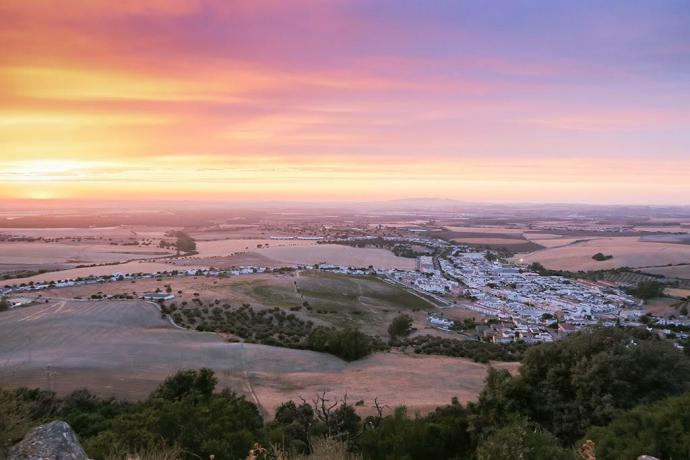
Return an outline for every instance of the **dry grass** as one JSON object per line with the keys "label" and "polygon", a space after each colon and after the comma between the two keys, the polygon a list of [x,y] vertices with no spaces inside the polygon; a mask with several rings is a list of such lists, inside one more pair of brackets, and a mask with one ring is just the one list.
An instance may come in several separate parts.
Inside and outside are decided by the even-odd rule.
{"label": "dry grass", "polygon": [[[607,237],[592,239],[559,247],[554,247],[536,251],[528,254],[518,254],[515,259],[523,259],[525,263],[539,262],[548,268],[574,271],[607,269],[625,266],[630,267],[640,267],[657,266],[690,262],[690,245],[649,242],[640,241],[639,237]],[[613,255],[612,259],[601,262],[593,260],[592,256],[599,252]],[[557,240],[548,240],[552,242]]]}
{"label": "dry grass", "polygon": [[678,310],[673,306],[679,302],[675,299],[665,298],[654,298],[656,299],[647,300],[644,305],[644,311],[660,317],[666,317],[678,315]]}
{"label": "dry grass", "polygon": [[133,453],[111,452],[104,460],[180,460],[182,457],[182,452],[177,448],[173,448],[165,446],[160,446],[160,447],[139,452]]}
{"label": "dry grass", "polygon": [[675,297],[681,299],[690,298],[690,289],[670,288],[666,288],[664,291],[665,294],[671,297]]}
{"label": "dry grass", "polygon": [[303,240],[282,240],[260,239],[226,239],[222,240],[200,241],[197,244],[197,251],[201,257],[227,256],[234,253],[253,251],[262,253],[268,250],[266,247],[271,248],[301,248],[316,245],[315,241]]}
{"label": "dry grass", "polygon": [[348,452],[347,447],[343,442],[336,440],[327,438],[325,439],[320,439],[313,442],[313,450],[311,454],[294,457],[294,460],[360,460],[363,458],[359,455]]}
{"label": "dry grass", "polygon": [[245,460],[257,460],[261,458],[274,458],[277,460],[362,460],[362,456],[348,451],[344,442],[329,438],[320,438],[313,441],[311,454],[303,454],[294,456],[290,456],[279,448],[274,446],[270,449],[265,448],[257,444],[250,451]]}
{"label": "dry grass", "polygon": [[646,273],[662,275],[664,276],[673,278],[690,279],[690,262],[689,264],[681,265],[664,267],[650,268],[644,268],[642,271]]}
{"label": "dry grass", "polygon": [[133,259],[141,259],[172,254],[172,252],[155,247],[148,247],[113,245],[105,243],[98,244],[88,243],[56,243],[34,242],[0,242],[0,251],[3,263],[24,264],[30,265],[43,264],[64,264],[68,265],[87,264],[110,263]]}
{"label": "dry grass", "polygon": [[523,239],[513,238],[483,237],[479,238],[473,237],[468,237],[466,238],[461,237],[457,238],[453,238],[452,241],[458,243],[462,244],[477,245],[512,245],[523,244],[527,241]]}
{"label": "dry grass", "polygon": [[526,230],[522,228],[514,228],[495,226],[483,226],[479,227],[465,226],[447,226],[445,228],[452,232],[467,233],[477,233],[500,234],[516,234],[520,235]]}
{"label": "dry grass", "polygon": [[306,247],[273,247],[259,251],[259,253],[270,258],[292,264],[309,264],[324,263],[338,265],[361,267],[373,266],[377,268],[384,268],[415,269],[415,259],[399,257],[386,249],[372,248],[354,248],[350,246],[323,244]]}
{"label": "dry grass", "polygon": [[21,439],[27,431],[31,428],[30,424],[29,409],[16,398],[10,392],[0,389],[0,458],[4,458],[9,448]]}
{"label": "dry grass", "polygon": [[[0,380],[8,387],[28,386],[54,390],[62,394],[85,387],[100,395],[136,399],[144,398],[166,377],[182,368],[208,367],[215,370],[222,387],[230,387],[258,403],[269,418],[277,406],[290,399],[307,398],[323,390],[340,398],[346,393],[352,401],[364,400],[363,414],[372,412],[371,402],[375,397],[391,408],[404,403],[413,411],[427,412],[457,396],[462,401],[474,400],[483,386],[488,367],[465,359],[437,356],[408,355],[400,353],[380,353],[350,364],[328,354],[251,344],[228,343],[216,334],[178,330],[162,319],[153,305],[136,301],[72,302],[42,304],[0,313]],[[518,367],[514,364],[506,364],[512,370]]]}

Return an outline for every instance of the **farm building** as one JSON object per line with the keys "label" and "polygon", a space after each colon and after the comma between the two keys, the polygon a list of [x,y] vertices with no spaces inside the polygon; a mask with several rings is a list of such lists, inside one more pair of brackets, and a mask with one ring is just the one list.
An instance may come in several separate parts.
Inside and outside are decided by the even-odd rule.
{"label": "farm building", "polygon": [[148,292],[143,294],[141,298],[147,300],[158,301],[167,300],[171,300],[175,298],[175,295],[171,293],[159,292]]}

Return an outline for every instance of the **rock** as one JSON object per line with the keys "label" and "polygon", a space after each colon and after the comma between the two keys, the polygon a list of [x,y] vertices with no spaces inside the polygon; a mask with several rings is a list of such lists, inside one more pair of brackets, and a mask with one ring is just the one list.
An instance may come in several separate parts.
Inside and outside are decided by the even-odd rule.
{"label": "rock", "polygon": [[66,422],[60,421],[54,421],[33,429],[24,437],[22,441],[12,448],[9,453],[8,460],[89,460],[71,427]]}
{"label": "rock", "polygon": [[660,460],[655,457],[650,456],[646,455],[642,455],[638,457],[637,460]]}

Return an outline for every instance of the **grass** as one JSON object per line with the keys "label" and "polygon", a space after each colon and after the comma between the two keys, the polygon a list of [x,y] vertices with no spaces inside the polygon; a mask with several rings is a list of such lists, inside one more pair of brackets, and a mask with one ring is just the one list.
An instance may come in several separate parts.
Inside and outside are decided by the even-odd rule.
{"label": "grass", "polygon": [[367,307],[378,307],[386,309],[404,310],[409,309],[429,309],[434,308],[431,304],[399,287],[388,284],[378,278],[372,276],[360,277],[351,277],[340,275],[324,273],[305,273],[297,282],[300,292],[310,304],[327,309],[335,307],[340,311],[344,310],[355,311],[361,310],[363,305]]}
{"label": "grass", "polygon": [[[388,283],[374,276],[352,276],[330,273],[304,271],[296,276],[277,276],[249,278],[242,280],[234,280],[209,287],[214,290],[213,296],[222,304],[227,303],[237,306],[245,303],[258,308],[279,308],[292,311],[303,320],[311,319],[318,324],[327,324],[337,327],[356,326],[371,335],[384,335],[391,318],[403,311],[429,310],[435,307],[429,302],[397,286]],[[202,306],[191,302],[185,309],[197,310]],[[204,305],[210,305],[210,299],[202,299]],[[198,323],[202,323],[204,318],[200,317]],[[197,285],[196,290],[204,291]]]}
{"label": "grass", "polygon": [[271,281],[260,281],[239,288],[250,296],[257,299],[259,303],[268,306],[285,306],[283,307],[298,305],[302,303],[299,296],[292,286],[286,285],[279,283],[274,283]]}
{"label": "grass", "polygon": [[391,285],[374,276],[354,276],[317,272],[302,272],[299,277],[289,278],[274,278],[267,280],[251,280],[233,285],[234,289],[254,299],[257,304],[268,306],[280,306],[286,308],[303,304],[304,300],[315,310],[364,313],[379,308],[389,310],[425,310],[434,308],[427,301],[396,286]]}

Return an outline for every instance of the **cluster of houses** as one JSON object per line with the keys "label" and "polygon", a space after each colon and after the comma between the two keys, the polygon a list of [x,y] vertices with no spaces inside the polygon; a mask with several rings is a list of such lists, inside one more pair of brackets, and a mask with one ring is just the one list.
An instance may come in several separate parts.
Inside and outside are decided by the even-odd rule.
{"label": "cluster of houses", "polygon": [[244,266],[236,269],[224,270],[210,268],[198,269],[176,270],[148,273],[150,272],[127,273],[114,272],[110,275],[81,277],[73,279],[67,279],[55,281],[38,282],[32,282],[17,284],[0,288],[0,296],[4,296],[12,294],[39,291],[48,289],[99,284],[111,282],[130,280],[141,280],[166,277],[207,276],[235,276],[269,272],[279,270],[274,268],[264,267]]}
{"label": "cluster of houses", "polygon": [[485,252],[476,251],[464,246],[454,246],[448,257],[439,259],[439,265],[445,275],[462,283],[464,296],[473,299],[472,303],[463,306],[484,316],[493,317],[505,322],[513,322],[513,327],[504,328],[498,341],[519,340],[550,341],[550,333],[544,329],[558,319],[559,333],[566,334],[583,326],[594,325],[612,326],[618,323],[638,325],[639,318],[643,313],[640,301],[616,289],[601,287],[593,283],[589,283],[558,276],[542,276],[493,259]]}
{"label": "cluster of houses", "polygon": [[389,270],[387,276],[399,283],[411,288],[422,292],[428,294],[449,295],[456,296],[460,294],[460,286],[458,282],[444,277],[439,271],[423,273],[415,271]]}

